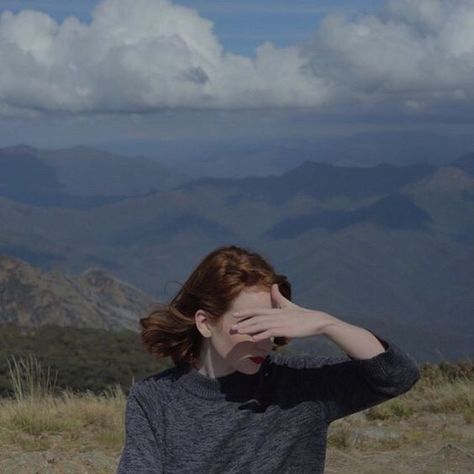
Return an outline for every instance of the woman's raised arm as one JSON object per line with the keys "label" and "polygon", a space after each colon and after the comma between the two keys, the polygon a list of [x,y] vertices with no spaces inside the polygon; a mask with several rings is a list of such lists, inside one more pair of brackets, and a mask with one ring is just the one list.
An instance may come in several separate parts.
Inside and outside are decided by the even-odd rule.
{"label": "woman's raised arm", "polygon": [[305,369],[298,372],[286,371],[285,379],[291,380],[296,379],[303,389],[303,398],[318,401],[323,404],[328,422],[362,410],[402,394],[410,389],[420,377],[420,371],[415,361],[391,341],[379,338],[371,331],[345,322],[326,312],[300,307],[280,294],[277,284],[271,287],[272,308],[258,308],[242,310],[233,313],[234,317],[241,320],[231,327],[241,334],[251,334],[254,341],[258,342],[270,337],[281,337],[292,338],[318,336],[325,336],[334,342],[347,356],[333,360],[316,357],[295,357],[285,358],[284,364],[297,369]]}
{"label": "woman's raised arm", "polygon": [[379,338],[374,334],[386,350],[370,358],[358,359],[349,356],[351,360],[327,366],[321,371],[325,382],[324,391],[326,418],[329,423],[337,419],[368,408],[398,396],[408,391],[420,379],[420,371],[414,360],[391,341]]}

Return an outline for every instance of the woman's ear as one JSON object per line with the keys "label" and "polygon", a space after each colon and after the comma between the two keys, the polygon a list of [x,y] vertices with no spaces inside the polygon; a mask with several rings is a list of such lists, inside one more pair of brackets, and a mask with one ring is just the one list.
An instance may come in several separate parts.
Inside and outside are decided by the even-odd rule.
{"label": "woman's ear", "polygon": [[202,336],[207,338],[211,337],[212,333],[212,322],[209,317],[206,311],[202,310],[203,309],[198,309],[195,314],[195,324],[198,330]]}

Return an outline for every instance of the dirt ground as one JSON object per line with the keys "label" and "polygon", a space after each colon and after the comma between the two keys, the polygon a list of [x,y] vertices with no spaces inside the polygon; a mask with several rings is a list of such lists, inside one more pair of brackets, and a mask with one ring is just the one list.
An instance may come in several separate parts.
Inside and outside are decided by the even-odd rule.
{"label": "dirt ground", "polygon": [[[474,470],[474,424],[466,422],[461,415],[425,414],[415,415],[406,420],[388,421],[368,421],[363,414],[357,414],[345,419],[337,421],[330,426],[325,474],[473,474]],[[44,437],[45,448],[27,452],[13,446],[0,446],[0,474],[98,474],[115,473],[119,458],[121,452],[106,452],[88,447],[66,450],[61,447],[61,437]]]}
{"label": "dirt ground", "polygon": [[333,437],[340,431],[349,432],[349,446],[342,449],[334,446],[328,448],[325,473],[330,474],[348,473],[353,474],[408,474],[474,474],[474,424],[466,422],[461,414],[425,414],[413,415],[409,420],[401,420],[394,422],[366,421],[364,415],[355,415],[332,425]]}
{"label": "dirt ground", "polygon": [[344,473],[351,474],[399,474],[403,473],[424,474],[474,474],[474,456],[473,451],[469,452],[463,447],[450,443],[437,442],[419,449],[391,450],[383,451],[372,454],[348,453],[335,448],[328,450],[325,474],[340,474]]}

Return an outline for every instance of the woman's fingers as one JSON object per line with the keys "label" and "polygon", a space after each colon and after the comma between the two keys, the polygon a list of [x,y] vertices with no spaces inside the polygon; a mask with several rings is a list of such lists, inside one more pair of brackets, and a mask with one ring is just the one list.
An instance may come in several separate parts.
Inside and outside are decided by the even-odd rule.
{"label": "woman's fingers", "polygon": [[231,326],[231,328],[239,331],[240,332],[260,330],[264,329],[268,329],[271,325],[271,324],[275,322],[274,318],[270,316],[261,316],[257,318],[249,318],[248,320],[237,323]]}
{"label": "woman's fingers", "polygon": [[274,333],[270,330],[268,330],[261,333],[253,335],[252,336],[254,340],[254,341],[258,341],[273,337],[274,335]]}

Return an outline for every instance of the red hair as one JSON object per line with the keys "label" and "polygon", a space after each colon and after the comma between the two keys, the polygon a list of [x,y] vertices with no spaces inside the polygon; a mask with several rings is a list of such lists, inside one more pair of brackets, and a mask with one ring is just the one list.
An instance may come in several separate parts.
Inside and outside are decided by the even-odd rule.
{"label": "red hair", "polygon": [[[165,305],[158,303],[153,304],[146,317],[140,318],[141,340],[146,350],[158,358],[170,356],[175,365],[183,363],[194,365],[199,358],[202,337],[195,324],[195,314],[198,308],[208,312],[212,320],[217,321],[230,307],[232,302],[245,287],[256,286],[270,290],[272,284],[277,283],[282,295],[291,301],[291,286],[285,275],[277,274],[271,264],[266,261],[264,257],[257,253],[234,245],[218,247],[206,256],[193,271],[169,304]],[[285,337],[274,337],[274,349],[288,343],[290,339]]]}

